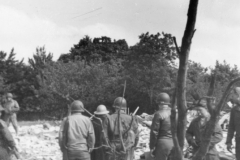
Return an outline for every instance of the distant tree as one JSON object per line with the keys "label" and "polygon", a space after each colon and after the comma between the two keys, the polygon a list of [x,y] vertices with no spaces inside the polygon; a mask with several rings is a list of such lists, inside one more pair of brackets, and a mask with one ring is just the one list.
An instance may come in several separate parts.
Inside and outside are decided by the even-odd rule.
{"label": "distant tree", "polygon": [[92,40],[89,36],[85,36],[84,38],[80,40],[78,44],[74,45],[70,50],[70,53],[60,55],[59,61],[67,62],[72,61],[81,60],[85,60],[86,62],[101,61],[109,61],[118,57],[122,57],[124,51],[128,50],[128,46],[126,41],[124,40],[115,40],[112,42],[110,38],[105,36],[104,36],[100,38],[95,38]]}
{"label": "distant tree", "polygon": [[44,69],[44,77],[46,77],[46,81],[45,85],[42,89],[52,92],[52,94],[55,98],[59,100],[64,101],[64,103],[58,103],[58,105],[55,105],[55,108],[66,108],[66,104],[73,100],[70,98],[77,99],[81,99],[84,103],[87,109],[90,109],[91,111],[95,110],[96,106],[101,103],[108,104],[113,101],[114,98],[118,95],[119,89],[119,84],[122,80],[121,72],[118,71],[123,68],[119,65],[115,65],[107,63],[99,62],[91,62],[87,64],[83,61],[78,61],[74,62],[66,63],[60,61],[49,65]]}
{"label": "distant tree", "polygon": [[[163,34],[158,33],[154,35],[147,33],[139,35],[139,42],[135,45],[130,48],[126,55],[127,55],[123,64],[124,64],[127,79],[130,84],[128,85],[132,90],[132,94],[137,93],[138,96],[143,96],[144,98],[142,100],[148,101],[149,106],[144,106],[146,112],[147,107],[154,106],[154,96],[158,93],[162,91],[169,92],[171,93],[171,89],[174,87],[174,83],[176,76],[177,69],[176,68],[175,61],[177,58],[176,50],[170,34],[161,33]],[[151,109],[154,110],[154,108]]]}

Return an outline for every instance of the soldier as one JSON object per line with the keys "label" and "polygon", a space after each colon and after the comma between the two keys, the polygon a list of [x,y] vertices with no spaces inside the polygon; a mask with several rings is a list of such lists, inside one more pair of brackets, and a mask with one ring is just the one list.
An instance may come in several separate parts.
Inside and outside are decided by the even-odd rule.
{"label": "soldier", "polygon": [[91,159],[94,160],[107,160],[108,158],[106,153],[109,152],[109,136],[111,133],[110,119],[109,112],[104,105],[100,105],[96,108],[98,109],[94,112],[95,116],[92,121],[94,129],[96,141],[95,146],[94,148],[98,148],[94,150],[93,150],[91,155]]}
{"label": "soldier", "polygon": [[[209,120],[210,119],[210,115],[206,108],[200,107],[197,108],[198,114],[199,114],[197,118],[192,121],[186,133],[186,138],[190,146],[191,145],[193,148],[193,157],[198,150],[200,146],[201,142],[202,135],[204,130],[206,126],[206,124]],[[222,132],[222,130],[219,124],[217,124],[215,128],[213,135],[212,133],[209,149],[205,157],[205,160],[219,160],[219,156],[217,151],[215,145],[221,141],[223,137]]]}
{"label": "soldier", "polygon": [[84,112],[84,106],[82,102],[78,100],[75,100],[71,105],[71,115],[65,118],[64,119],[61,125],[59,135],[59,143],[61,150],[63,153],[63,160],[90,160],[90,153],[91,149],[93,149],[95,143],[95,139],[94,130],[91,121],[88,117],[82,115],[82,112]]}
{"label": "soldier", "polygon": [[236,132],[235,139],[236,146],[235,150],[236,154],[236,160],[240,160],[240,124],[239,126],[240,118],[240,87],[236,87],[234,90],[233,96],[231,100],[234,105],[234,106],[231,111],[230,115],[230,119],[228,128],[228,132],[226,144],[227,146],[227,150],[231,152],[232,148],[232,140],[235,132]]}
{"label": "soldier", "polygon": [[[9,149],[16,152],[16,145],[12,136],[6,124],[3,120],[0,119],[0,159],[3,160],[10,160],[10,156],[11,156],[9,152]],[[2,113],[4,110],[0,104],[0,118],[2,114]]]}
{"label": "soldier", "polygon": [[111,119],[113,127],[113,135],[110,139],[111,144],[113,151],[111,155],[110,156],[110,160],[133,160],[134,156],[134,147],[137,145],[139,137],[138,133],[138,123],[136,118],[132,116],[126,114],[127,104],[126,100],[122,97],[119,97],[114,100],[114,102],[113,106],[116,110],[116,112],[111,115]]}
{"label": "soldier", "polygon": [[168,94],[166,93],[160,93],[157,97],[158,110],[156,112],[152,121],[151,129],[150,134],[150,149],[151,154],[155,159],[156,160],[167,160],[170,155],[171,151],[173,147],[173,143],[171,129],[171,120],[170,122],[171,109],[169,108],[170,102],[170,98]]}
{"label": "soldier", "polygon": [[18,103],[17,101],[13,99],[13,95],[11,93],[7,93],[6,96],[6,100],[3,104],[3,106],[5,110],[5,112],[3,116],[3,119],[6,123],[9,128],[10,122],[11,122],[14,128],[17,135],[18,135],[18,130],[17,117],[16,112],[18,112],[20,108]]}

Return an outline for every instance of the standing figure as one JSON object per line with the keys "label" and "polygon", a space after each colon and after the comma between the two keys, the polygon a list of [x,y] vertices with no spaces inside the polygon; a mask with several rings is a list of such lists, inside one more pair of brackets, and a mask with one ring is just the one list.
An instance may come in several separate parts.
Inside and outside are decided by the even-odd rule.
{"label": "standing figure", "polygon": [[110,156],[110,160],[133,160],[134,158],[134,148],[137,144],[139,139],[138,124],[137,119],[133,116],[126,114],[127,107],[127,103],[125,99],[123,97],[119,97],[114,100],[113,108],[114,107],[116,111],[116,112],[111,115],[111,119],[113,127],[112,134],[111,138],[110,136],[110,141],[112,148],[113,151]]}
{"label": "standing figure", "polygon": [[[11,156],[9,151],[11,150],[16,152],[16,145],[12,136],[5,122],[1,119],[0,120],[0,160],[10,160],[10,156]],[[0,104],[0,115],[1,117],[3,110],[4,112],[4,108],[2,108]]]}
{"label": "standing figure", "polygon": [[236,132],[235,139],[236,146],[235,150],[236,154],[236,160],[240,160],[240,123],[239,125],[240,119],[240,87],[236,87],[234,90],[234,92],[233,96],[231,100],[234,105],[234,106],[231,111],[230,115],[230,119],[228,129],[228,133],[226,142],[227,148],[227,150],[231,152],[232,146],[232,140],[234,136],[235,131]]}
{"label": "standing figure", "polygon": [[109,112],[104,105],[100,105],[96,108],[98,109],[94,112],[95,116],[92,121],[94,129],[96,142],[94,148],[96,148],[96,149],[92,151],[91,158],[93,160],[106,160],[108,159],[107,155],[108,156],[107,152],[109,152],[111,148],[110,149],[109,142],[109,136],[111,133],[110,119]]}
{"label": "standing figure", "polygon": [[18,135],[18,131],[17,116],[16,111],[17,113],[20,109],[19,105],[17,101],[13,99],[13,95],[11,93],[7,93],[6,96],[6,100],[3,104],[3,106],[5,110],[2,120],[3,119],[6,123],[9,128],[9,126],[11,122],[13,126],[17,135]]}
{"label": "standing figure", "polygon": [[[191,145],[193,148],[193,157],[200,147],[200,146],[202,139],[203,131],[204,131],[206,127],[206,123],[208,122],[210,118],[210,114],[207,110],[207,109],[202,107],[198,107],[197,109],[198,113],[198,117],[192,121],[186,133],[186,138],[190,146]],[[218,143],[223,139],[222,130],[219,124],[217,124],[213,133],[211,137],[209,148],[204,160],[219,160],[219,156],[215,146]]]}
{"label": "standing figure", "polygon": [[155,160],[167,160],[170,155],[171,151],[173,148],[173,143],[171,129],[171,119],[170,121],[171,109],[169,108],[170,102],[170,98],[168,94],[166,93],[160,93],[157,97],[158,110],[155,112],[151,127],[150,136],[150,145],[151,155],[154,156]]}
{"label": "standing figure", "polygon": [[71,103],[71,115],[65,118],[64,119],[61,125],[59,135],[59,143],[61,150],[63,153],[63,160],[90,160],[90,152],[91,150],[94,146],[95,142],[95,138],[94,131],[91,120],[87,117],[81,114],[84,112],[84,106],[82,102],[78,100],[75,101]]}

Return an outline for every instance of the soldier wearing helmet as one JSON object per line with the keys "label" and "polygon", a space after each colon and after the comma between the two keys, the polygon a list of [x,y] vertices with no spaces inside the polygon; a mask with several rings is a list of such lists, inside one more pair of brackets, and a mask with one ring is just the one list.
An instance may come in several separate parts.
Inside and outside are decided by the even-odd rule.
{"label": "soldier wearing helmet", "polygon": [[227,148],[230,152],[232,149],[232,140],[235,133],[235,137],[236,149],[235,147],[236,153],[236,160],[240,160],[240,127],[239,123],[240,119],[240,87],[237,87],[233,90],[232,97],[230,100],[234,105],[234,106],[231,110],[229,123],[228,130],[227,140],[226,142]]}
{"label": "soldier wearing helmet", "polygon": [[173,147],[172,135],[171,130],[171,123],[170,119],[171,111],[169,107],[170,103],[170,98],[168,94],[166,93],[161,93],[157,95],[156,100],[158,110],[155,112],[151,127],[150,136],[150,148],[152,156],[157,160],[167,160],[170,154]]}
{"label": "soldier wearing helmet", "polygon": [[139,133],[138,128],[138,124],[137,119],[133,116],[126,114],[127,104],[126,100],[122,97],[119,97],[114,100],[113,107],[115,108],[116,112],[111,115],[112,124],[113,126],[112,135],[110,138],[110,142],[112,147],[115,151],[121,153],[119,154],[111,154],[109,159],[112,160],[133,160],[134,156],[134,147],[137,145],[139,137],[138,134]]}
{"label": "soldier wearing helmet", "polygon": [[[111,133],[110,117],[108,113],[110,113],[109,112],[106,107],[107,106],[101,105],[99,105],[94,113],[95,115],[92,120],[93,125],[96,139],[95,148],[99,148],[92,151],[91,158],[93,160],[107,160],[108,158],[106,153],[110,150],[109,142],[109,136]],[[108,145],[109,147],[107,147]]]}
{"label": "soldier wearing helmet", "polygon": [[95,138],[94,131],[91,120],[87,117],[82,115],[82,112],[84,112],[84,106],[82,102],[78,100],[77,100],[73,102],[72,103],[70,107],[71,109],[71,115],[65,118],[64,119],[61,125],[59,135],[59,143],[61,150],[63,153],[63,160],[90,160],[90,151],[94,146],[95,142]]}
{"label": "soldier wearing helmet", "polygon": [[3,120],[6,122],[7,126],[9,126],[11,122],[15,130],[16,134],[18,134],[18,130],[17,117],[16,113],[18,112],[20,108],[18,103],[17,101],[13,99],[13,95],[11,93],[7,93],[6,96],[6,100],[3,104],[3,106],[5,110],[5,112],[3,116]]}
{"label": "soldier wearing helmet", "polygon": [[[202,135],[206,127],[207,122],[209,121],[211,116],[207,109],[205,107],[199,106],[197,107],[196,108],[198,113],[198,117],[193,120],[190,124],[186,132],[186,138],[189,144],[189,145],[193,147],[193,152],[192,150],[193,157],[195,154],[199,150],[202,140]],[[216,124],[215,128],[211,137],[210,144],[207,153],[205,157],[205,160],[219,160],[219,156],[218,152],[216,148],[216,144],[220,142],[223,139],[222,130],[219,124]]]}
{"label": "soldier wearing helmet", "polygon": [[[9,154],[9,148],[16,151],[16,145],[12,136],[12,135],[8,129],[8,128],[5,122],[1,119],[0,120],[0,159],[3,160],[9,160],[11,156],[11,154]],[[0,118],[2,114],[3,111],[4,113],[4,109],[0,104]]]}

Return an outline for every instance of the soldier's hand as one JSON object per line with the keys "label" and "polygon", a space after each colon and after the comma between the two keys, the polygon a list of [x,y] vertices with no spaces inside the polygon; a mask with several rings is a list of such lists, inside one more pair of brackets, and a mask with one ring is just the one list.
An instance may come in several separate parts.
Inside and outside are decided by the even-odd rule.
{"label": "soldier's hand", "polygon": [[227,150],[232,153],[232,145],[231,144],[227,144]]}
{"label": "soldier's hand", "polygon": [[151,157],[155,157],[155,153],[153,152],[155,152],[155,148],[154,148],[150,150],[150,155]]}

